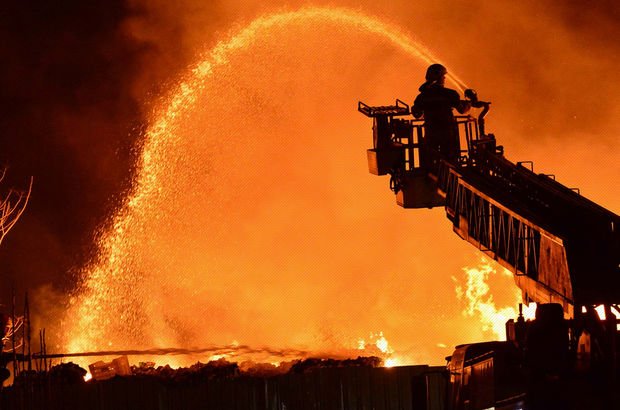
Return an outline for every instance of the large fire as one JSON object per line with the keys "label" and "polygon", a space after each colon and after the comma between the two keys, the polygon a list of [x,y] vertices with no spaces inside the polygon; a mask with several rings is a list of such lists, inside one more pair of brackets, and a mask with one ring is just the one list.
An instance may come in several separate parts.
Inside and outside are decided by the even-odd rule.
{"label": "large fire", "polygon": [[[466,275],[465,286],[461,285],[461,281],[453,276],[455,282],[457,298],[467,304],[462,314],[472,317],[479,317],[483,331],[489,331],[499,340],[505,340],[505,324],[510,319],[516,319],[519,313],[516,306],[522,302],[522,295],[518,287],[514,289],[513,303],[500,308],[496,304],[489,283],[489,276],[504,276],[495,279],[512,282],[514,274],[501,267],[495,268],[490,262],[483,259],[478,267],[467,267],[463,269]],[[523,307],[522,314],[526,320],[535,318],[536,303],[532,303]],[[509,288],[505,285],[500,288]]]}
{"label": "large fire", "polygon": [[[392,101],[395,96],[412,99],[425,66],[436,57],[400,29],[359,12],[334,8],[304,8],[298,11],[266,15],[215,46],[179,83],[168,100],[162,101],[144,138],[138,176],[125,205],[100,237],[99,257],[85,271],[65,321],[67,351],[87,351],[178,347],[190,349],[241,341],[245,345],[266,347],[241,354],[244,358],[276,362],[286,357],[282,347],[309,354],[360,353],[355,342],[363,335],[375,332],[363,345],[374,345],[385,357],[386,365],[413,363],[441,363],[453,345],[469,340],[480,340],[498,335],[500,322],[515,311],[493,307],[491,301],[470,302],[484,295],[483,285],[470,277],[460,293],[470,300],[466,316],[460,315],[463,305],[454,296],[453,273],[476,260],[475,252],[452,234],[441,210],[405,212],[397,207],[384,182],[367,176],[364,151],[370,143],[370,126],[354,110],[358,99],[375,102]],[[208,356],[203,353],[174,358],[179,366]],[[491,320],[487,325],[494,333],[484,332],[474,311]],[[506,305],[517,303],[513,285],[505,285],[512,296]],[[464,83],[453,76],[458,88]],[[379,59],[390,64],[373,65]]]}

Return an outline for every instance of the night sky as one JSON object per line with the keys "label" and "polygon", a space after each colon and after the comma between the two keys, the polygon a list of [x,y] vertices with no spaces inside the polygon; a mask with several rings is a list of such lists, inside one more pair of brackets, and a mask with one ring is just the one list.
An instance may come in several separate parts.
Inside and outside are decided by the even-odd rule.
{"label": "night sky", "polygon": [[[27,187],[30,176],[35,177],[31,200],[24,215],[0,247],[0,302],[7,300],[13,287],[19,296],[26,290],[49,284],[65,292],[74,282],[73,272],[87,261],[92,252],[97,229],[104,225],[129,189],[141,134],[151,102],[180,71],[192,61],[196,43],[208,44],[240,18],[244,20],[271,8],[251,1],[236,6],[217,1],[200,7],[187,0],[173,6],[161,1],[146,2],[111,0],[76,1],[70,0],[55,2],[37,0],[26,2],[6,1],[0,7],[0,92],[2,104],[0,119],[0,162],[9,168],[2,189]],[[574,33],[576,42],[596,44],[594,51],[605,55],[605,44],[609,44],[610,59],[617,62],[620,15],[618,1],[610,0],[587,4],[580,1],[534,2],[535,7],[526,8],[533,18],[549,12]],[[446,24],[467,38],[477,28],[471,25],[458,26],[464,15],[471,21],[477,12],[475,2],[454,2],[454,10],[444,7],[443,21],[436,19],[428,25]],[[600,108],[606,116],[615,105],[602,90],[618,88],[617,69],[589,81],[592,87],[601,89]],[[388,6],[388,12],[403,13],[401,25],[406,28],[406,16],[417,12],[415,2],[405,2],[398,6]],[[538,55],[542,72],[547,66],[553,69],[559,63]],[[367,1],[364,9],[379,13],[383,7]],[[426,10],[430,16],[438,16],[440,12],[434,5]],[[497,69],[507,69],[512,62],[498,62]],[[191,23],[200,24],[201,31],[193,30]],[[608,135],[601,138],[615,141],[618,137]],[[595,131],[598,124],[594,120],[589,128]],[[482,20],[475,24],[483,27],[488,21]]]}
{"label": "night sky", "polygon": [[44,1],[2,3],[0,28],[3,62],[0,66],[0,75],[3,111],[0,121],[0,162],[9,168],[3,188],[27,186],[29,176],[34,176],[34,185],[27,211],[3,244],[0,253],[3,278],[0,298],[6,298],[13,285],[19,293],[50,281],[62,289],[71,284],[70,270],[84,262],[91,252],[94,233],[118,204],[131,179],[136,144],[143,124],[143,103],[146,93],[157,91],[157,84],[163,78],[153,78],[154,85],[139,89],[138,76],[157,49],[153,44],[131,38],[122,31],[122,23],[132,12],[122,0],[85,2],[75,1],[50,2]]}

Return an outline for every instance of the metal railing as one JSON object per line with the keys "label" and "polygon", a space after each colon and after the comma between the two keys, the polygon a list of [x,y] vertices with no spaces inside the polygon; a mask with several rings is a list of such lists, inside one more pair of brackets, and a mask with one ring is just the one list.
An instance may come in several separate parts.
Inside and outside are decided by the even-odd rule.
{"label": "metal railing", "polygon": [[[403,171],[415,172],[423,168],[428,168],[428,171],[436,175],[438,173],[437,164],[439,160],[444,159],[440,153],[436,152],[429,148],[425,147],[425,131],[424,120],[418,120],[392,119],[391,123],[393,132],[392,139],[393,143],[401,145],[405,153],[405,162],[403,165]],[[455,116],[455,124],[458,131],[460,148],[459,151],[459,157],[454,165],[461,164],[467,164],[470,158],[469,154],[476,146],[480,138],[478,128],[478,123],[476,118],[469,116]]]}

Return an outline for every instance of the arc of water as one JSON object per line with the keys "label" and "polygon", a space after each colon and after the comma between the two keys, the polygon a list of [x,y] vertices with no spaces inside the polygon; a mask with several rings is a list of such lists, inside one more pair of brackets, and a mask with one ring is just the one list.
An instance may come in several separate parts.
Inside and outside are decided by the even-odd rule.
{"label": "arc of water", "polygon": [[[229,56],[237,50],[247,47],[259,38],[261,32],[275,26],[290,25],[301,21],[306,22],[314,19],[333,21],[352,26],[386,39],[404,52],[429,64],[442,61],[420,42],[416,40],[399,28],[358,11],[344,8],[308,7],[293,11],[267,15],[257,18],[246,27],[226,40],[220,42],[214,47],[206,58],[192,69],[188,80],[182,81],[174,92],[169,104],[162,115],[149,130],[142,158],[141,175],[139,185],[129,203],[133,207],[142,202],[142,198],[156,186],[154,169],[156,162],[159,145],[168,140],[170,129],[176,117],[181,116],[180,112],[192,106],[201,88],[199,84],[211,74],[216,66],[224,65],[228,62]],[[448,76],[461,91],[466,87],[465,83],[455,75],[449,72]]]}
{"label": "arc of water", "polygon": [[[363,31],[371,33],[387,40],[397,48],[412,56],[429,64],[441,61],[429,51],[426,47],[399,28],[362,12],[344,8],[318,7],[306,7],[295,11],[275,13],[259,17],[237,33],[218,43],[206,56],[203,61],[194,66],[189,72],[187,77],[174,89],[168,102],[147,132],[134,186],[125,207],[118,212],[110,230],[101,237],[99,260],[86,274],[80,289],[81,293],[76,315],[77,327],[72,331],[75,339],[88,338],[89,330],[97,320],[94,316],[98,306],[105,305],[105,298],[110,297],[112,290],[102,289],[100,283],[108,275],[123,275],[115,264],[122,263],[123,253],[123,242],[127,231],[140,215],[140,208],[146,205],[151,195],[157,195],[158,177],[161,171],[159,162],[170,145],[174,143],[176,136],[174,130],[176,118],[180,117],[193,106],[205,81],[213,72],[215,67],[227,64],[231,54],[250,45],[259,39],[262,32],[276,26],[283,26],[316,20],[335,22],[358,28]],[[456,76],[450,73],[449,78],[462,90],[466,85]]]}

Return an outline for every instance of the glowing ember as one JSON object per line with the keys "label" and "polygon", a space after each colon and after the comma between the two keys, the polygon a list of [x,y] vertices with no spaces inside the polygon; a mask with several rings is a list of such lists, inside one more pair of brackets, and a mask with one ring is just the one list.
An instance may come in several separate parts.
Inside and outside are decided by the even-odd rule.
{"label": "glowing ember", "polygon": [[360,354],[370,356],[377,356],[383,359],[384,365],[386,367],[391,367],[404,364],[414,364],[412,363],[404,363],[401,359],[394,357],[394,349],[391,348],[388,341],[382,331],[377,333],[371,333],[369,336],[368,343],[363,339],[358,339],[358,350],[364,351]]}
{"label": "glowing ember", "polygon": [[389,368],[390,367],[394,367],[400,365],[400,363],[398,359],[394,358],[390,358],[385,360],[384,366]]}
{"label": "glowing ember", "polygon": [[386,353],[389,351],[388,342],[386,338],[384,337],[382,332],[380,332],[379,337],[376,341],[375,344],[380,351],[384,353]]}
{"label": "glowing ember", "polygon": [[225,354],[218,354],[210,356],[208,360],[211,361],[216,361],[220,359],[224,359],[229,357],[231,355]]}

